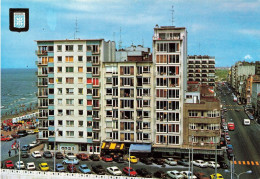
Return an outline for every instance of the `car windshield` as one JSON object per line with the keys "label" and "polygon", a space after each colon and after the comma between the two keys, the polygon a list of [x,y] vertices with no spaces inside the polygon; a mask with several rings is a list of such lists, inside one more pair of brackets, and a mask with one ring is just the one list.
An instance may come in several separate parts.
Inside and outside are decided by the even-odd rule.
{"label": "car windshield", "polygon": [[88,167],[86,166],[81,166],[82,169],[88,169]]}
{"label": "car windshield", "polygon": [[130,172],[135,171],[132,169],[130,169]]}
{"label": "car windshield", "polygon": [[114,169],[114,171],[119,171],[119,169]]}
{"label": "car windshield", "polygon": [[34,167],[34,165],[28,165],[28,167]]}
{"label": "car windshield", "polygon": [[58,166],[56,167],[58,168],[62,168],[64,167],[60,165]]}
{"label": "car windshield", "polygon": [[10,161],[8,162],[5,163],[7,164],[12,164],[12,162]]}
{"label": "car windshield", "polygon": [[48,167],[48,165],[44,164],[43,163],[42,167]]}
{"label": "car windshield", "polygon": [[131,156],[131,159],[135,159],[137,158],[133,156],[132,158]]}

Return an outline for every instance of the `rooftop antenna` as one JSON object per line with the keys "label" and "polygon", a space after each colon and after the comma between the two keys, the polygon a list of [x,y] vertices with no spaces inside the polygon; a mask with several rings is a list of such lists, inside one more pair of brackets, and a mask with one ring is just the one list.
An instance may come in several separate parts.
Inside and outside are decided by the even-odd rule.
{"label": "rooftop antenna", "polygon": [[144,40],[142,36],[142,45],[144,48]]}
{"label": "rooftop antenna", "polygon": [[121,34],[121,26],[120,29],[120,34],[119,47],[119,51],[122,47]]}
{"label": "rooftop antenna", "polygon": [[77,33],[78,31],[79,33],[78,29],[77,16],[76,19],[75,26],[74,39],[78,38],[76,37]]}
{"label": "rooftop antenna", "polygon": [[115,32],[113,32],[113,40],[115,43]]}
{"label": "rooftop antenna", "polygon": [[172,4],[172,9],[170,10],[171,12],[172,17],[171,22],[173,27],[174,21],[174,6]]}

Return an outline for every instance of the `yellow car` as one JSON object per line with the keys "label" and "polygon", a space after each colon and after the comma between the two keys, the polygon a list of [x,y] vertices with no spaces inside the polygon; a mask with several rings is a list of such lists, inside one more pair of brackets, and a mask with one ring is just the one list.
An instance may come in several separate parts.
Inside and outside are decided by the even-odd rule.
{"label": "yellow car", "polygon": [[215,178],[215,173],[209,176],[211,177],[209,178],[213,179],[224,179],[222,175],[219,173],[217,173],[217,177]]}
{"label": "yellow car", "polygon": [[[138,159],[134,156],[130,156],[130,162],[133,163],[137,163],[138,161]],[[128,160],[129,162],[129,157]]]}
{"label": "yellow car", "polygon": [[40,130],[36,129],[35,128],[34,133],[38,133],[39,131]]}
{"label": "yellow car", "polygon": [[40,170],[43,171],[48,171],[49,169],[49,167],[47,163],[40,163],[39,166]]}

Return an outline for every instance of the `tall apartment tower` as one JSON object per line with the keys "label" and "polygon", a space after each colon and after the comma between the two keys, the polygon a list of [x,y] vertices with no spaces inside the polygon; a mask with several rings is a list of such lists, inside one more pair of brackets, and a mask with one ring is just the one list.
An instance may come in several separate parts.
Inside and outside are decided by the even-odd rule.
{"label": "tall apartment tower", "polygon": [[153,60],[155,71],[154,79],[155,99],[155,111],[154,109],[155,117],[155,131],[154,133],[155,137],[153,147],[155,152],[174,152],[174,148],[181,148],[183,141],[183,113],[184,93],[187,87],[187,64],[187,33],[186,28],[182,27],[168,26],[160,26],[156,25],[154,29],[153,44]]}
{"label": "tall apartment tower", "polygon": [[100,153],[101,137],[100,131],[101,129],[101,111],[100,113],[101,99],[100,88],[102,81],[100,70],[101,65],[104,60],[110,61],[115,55],[115,44],[112,42],[105,42],[104,39],[90,39],[88,40],[57,40],[37,41],[38,50],[36,52],[38,59],[37,63],[38,71],[38,94],[39,122],[39,130],[38,139],[45,143],[45,149],[50,150],[54,150],[54,144],[56,150],[63,151],[83,151],[91,153]]}

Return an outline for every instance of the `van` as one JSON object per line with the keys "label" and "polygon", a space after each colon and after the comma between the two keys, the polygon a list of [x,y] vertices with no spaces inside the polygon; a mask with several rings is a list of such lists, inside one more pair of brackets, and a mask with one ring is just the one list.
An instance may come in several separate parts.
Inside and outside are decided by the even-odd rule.
{"label": "van", "polygon": [[250,123],[250,119],[244,119],[243,125],[244,123],[244,125],[248,125],[249,127]]}

